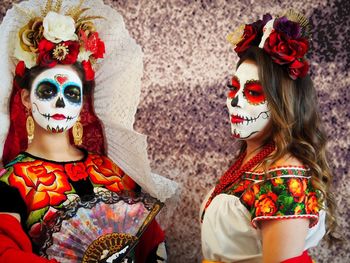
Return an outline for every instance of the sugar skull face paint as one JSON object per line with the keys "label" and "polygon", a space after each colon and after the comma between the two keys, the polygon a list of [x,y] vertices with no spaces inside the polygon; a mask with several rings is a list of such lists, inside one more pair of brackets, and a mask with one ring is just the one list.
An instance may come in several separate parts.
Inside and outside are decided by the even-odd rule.
{"label": "sugar skull face paint", "polygon": [[62,132],[72,127],[78,119],[82,106],[82,82],[77,73],[72,69],[69,66],[59,65],[44,71],[37,76],[32,83],[30,96],[32,107],[32,111],[33,117],[37,124],[48,131],[55,132]]}
{"label": "sugar skull face paint", "polygon": [[262,87],[259,81],[258,70],[257,66],[253,62],[245,61],[238,68],[235,75],[232,79],[231,84],[228,85],[229,89],[227,100],[227,105],[229,112],[231,124],[231,129],[232,135],[236,138],[245,140],[254,138],[261,131],[266,127],[269,121],[270,115],[265,95]]}

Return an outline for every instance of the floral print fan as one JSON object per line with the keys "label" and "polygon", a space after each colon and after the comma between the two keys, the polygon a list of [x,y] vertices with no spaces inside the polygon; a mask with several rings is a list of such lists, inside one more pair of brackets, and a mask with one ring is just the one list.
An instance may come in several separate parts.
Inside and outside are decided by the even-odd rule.
{"label": "floral print fan", "polygon": [[141,193],[135,195],[135,193],[126,192],[119,194],[107,191],[101,191],[88,201],[78,199],[61,208],[52,219],[47,222],[43,221],[43,225],[46,229],[46,240],[42,247],[41,254],[51,259],[54,258],[62,263],[75,262],[93,263],[96,262],[121,262],[136,245],[140,236],[160,210],[163,204],[156,199],[147,194]]}

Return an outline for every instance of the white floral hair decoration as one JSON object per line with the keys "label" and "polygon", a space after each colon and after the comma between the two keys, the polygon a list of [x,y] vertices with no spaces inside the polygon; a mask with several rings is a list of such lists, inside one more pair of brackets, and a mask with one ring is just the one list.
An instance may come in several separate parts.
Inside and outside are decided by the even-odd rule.
{"label": "white floral hair decoration", "polygon": [[46,5],[41,9],[41,14],[31,13],[29,22],[22,27],[18,33],[18,40],[15,47],[14,53],[14,57],[19,60],[16,69],[16,75],[20,76],[24,75],[25,70],[37,65],[44,67],[53,67],[58,64],[73,64],[77,62],[81,63],[85,73],[85,79],[89,81],[94,79],[95,75],[92,66],[97,60],[103,58],[105,51],[105,47],[104,43],[99,37],[99,35],[92,20],[104,18],[99,16],[84,15],[91,8],[83,8],[82,5],[84,1],[82,0],[76,5],[71,7],[62,15],[62,4],[63,0],[57,0],[54,4],[53,0],[47,0]]}

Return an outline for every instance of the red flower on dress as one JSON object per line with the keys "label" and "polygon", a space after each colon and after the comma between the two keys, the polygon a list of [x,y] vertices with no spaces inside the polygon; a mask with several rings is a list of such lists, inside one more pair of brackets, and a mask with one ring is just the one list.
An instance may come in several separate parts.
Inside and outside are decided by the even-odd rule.
{"label": "red flower on dress", "polygon": [[319,206],[317,196],[315,192],[310,192],[307,196],[305,202],[305,210],[307,214],[317,214],[319,211]]}
{"label": "red flower on dress", "polygon": [[294,199],[294,201],[300,203],[304,201],[305,197],[305,191],[307,188],[307,179],[305,178],[290,178],[287,183],[289,192],[290,192]]}
{"label": "red flower on dress", "polygon": [[254,204],[256,197],[260,190],[260,188],[258,184],[253,184],[253,186],[248,189],[242,196],[242,200],[250,207]]}
{"label": "red flower on dress", "polygon": [[242,196],[242,200],[250,207],[254,204],[255,200],[255,196],[253,192],[252,191],[249,191],[245,192]]}
{"label": "red flower on dress", "polygon": [[253,182],[249,180],[242,180],[235,188],[233,192],[236,193],[242,192],[246,190],[248,186]]}
{"label": "red flower on dress", "polygon": [[284,181],[284,179],[280,177],[276,177],[276,178],[271,179],[271,182],[273,186],[276,186],[283,185]]}
{"label": "red flower on dress", "polygon": [[296,206],[294,210],[294,215],[298,215],[301,214],[302,210],[303,210],[300,204],[296,205]]}
{"label": "red flower on dress", "polygon": [[234,50],[238,54],[242,53],[248,49],[251,45],[250,45],[252,41],[254,41],[257,35],[257,31],[255,27],[252,25],[245,25],[244,32],[242,38],[242,39],[236,46]]}
{"label": "red flower on dress", "polygon": [[272,192],[269,192],[269,193],[261,195],[258,200],[255,201],[255,206],[256,210],[255,215],[256,213],[256,217],[263,216],[270,216],[275,215],[277,211],[277,207],[276,203],[277,199],[278,198],[276,194]]}
{"label": "red flower on dress", "polygon": [[131,190],[136,187],[136,183],[129,177],[114,163],[109,159],[107,157],[93,154],[90,154],[86,162],[87,171],[90,176],[91,181],[96,184],[100,184],[105,186],[108,189],[114,192],[119,192],[123,190]]}
{"label": "red flower on dress", "polygon": [[88,173],[86,172],[86,168],[84,164],[80,162],[76,163],[69,163],[64,165],[64,168],[69,178],[73,181],[78,181],[82,179],[84,179],[88,177]]}
{"label": "red flower on dress", "polygon": [[58,205],[66,200],[65,192],[72,190],[71,186],[68,181],[62,166],[39,160],[34,160],[36,161],[19,163],[13,165],[13,172],[9,177],[9,184],[19,189],[20,192],[27,205],[29,211],[37,210],[45,207],[49,205],[52,206]]}

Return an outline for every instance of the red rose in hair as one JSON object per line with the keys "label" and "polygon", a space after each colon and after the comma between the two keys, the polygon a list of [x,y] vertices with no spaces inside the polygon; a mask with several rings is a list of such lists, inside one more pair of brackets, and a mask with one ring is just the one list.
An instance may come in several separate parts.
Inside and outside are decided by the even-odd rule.
{"label": "red rose in hair", "polygon": [[92,68],[90,61],[88,61],[84,60],[83,62],[82,60],[82,66],[85,73],[85,79],[88,81],[90,81],[94,79],[95,75],[95,73],[93,69]]}
{"label": "red rose in hair", "polygon": [[44,38],[39,43],[38,49],[39,53],[38,60],[38,64],[45,67],[54,67],[57,63],[64,64],[73,64],[76,62],[79,52],[79,42],[75,41],[67,41],[56,44],[49,41]]}
{"label": "red rose in hair", "polygon": [[57,66],[57,60],[55,60],[52,56],[52,52],[55,47],[55,44],[43,38],[39,43],[38,48],[38,50],[39,54],[37,63],[42,66],[47,67],[54,67],[56,64]]}
{"label": "red rose in hair", "polygon": [[77,181],[85,178],[88,177],[88,174],[87,174],[85,165],[82,163],[70,163],[64,165],[65,170],[69,178],[73,181]]}
{"label": "red rose in hair", "polygon": [[242,38],[242,39],[236,46],[234,50],[238,55],[243,52],[247,50],[250,46],[251,42],[254,40],[257,35],[257,31],[254,26],[250,25],[245,25],[244,32]]}
{"label": "red rose in hair", "polygon": [[[60,61],[61,64],[73,64],[76,62],[79,52],[79,42],[75,41],[66,41],[60,44],[65,46],[69,50],[67,56],[66,54],[65,58]],[[55,46],[57,47],[59,44]]]}
{"label": "red rose in hair", "polygon": [[288,68],[288,73],[290,77],[294,80],[298,78],[301,78],[306,76],[309,69],[309,65],[307,61],[305,60],[300,60],[296,59]]}
{"label": "red rose in hair", "polygon": [[105,47],[104,43],[99,37],[97,32],[95,32],[91,33],[88,37],[86,34],[82,29],[80,32],[80,37],[86,51],[90,51],[95,59],[102,58],[105,52]]}
{"label": "red rose in hair", "polygon": [[281,65],[287,64],[292,62],[298,58],[302,58],[308,50],[308,43],[307,39],[303,38],[295,39],[290,39],[286,34],[275,31],[270,34],[270,35],[265,42],[264,46],[264,50],[269,54],[274,62]]}
{"label": "red rose in hair", "polygon": [[20,77],[23,77],[25,73],[26,67],[24,61],[19,61],[17,65],[15,70],[15,74]]}
{"label": "red rose in hair", "polygon": [[256,213],[256,215],[257,217],[262,216],[270,216],[274,215],[277,211],[277,207],[276,203],[277,199],[277,195],[272,192],[269,192],[269,193],[261,195],[258,200],[255,201]]}
{"label": "red rose in hair", "polygon": [[96,59],[105,57],[104,56],[105,50],[105,46],[103,40],[102,42],[100,38],[97,38],[97,45],[96,52],[93,53],[93,57]]}

